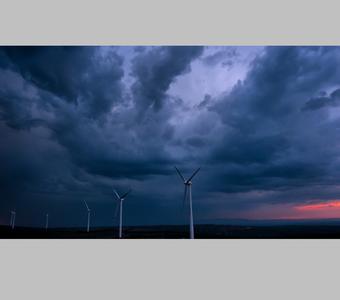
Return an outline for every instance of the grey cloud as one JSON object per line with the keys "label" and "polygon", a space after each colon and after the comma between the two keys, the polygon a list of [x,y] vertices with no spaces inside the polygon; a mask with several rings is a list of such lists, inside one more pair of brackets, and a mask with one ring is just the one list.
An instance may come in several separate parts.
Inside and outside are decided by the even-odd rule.
{"label": "grey cloud", "polygon": [[123,75],[122,64],[122,58],[113,52],[110,56],[103,57],[98,51],[97,47],[76,47],[38,46],[14,47],[1,47],[2,55],[6,55],[8,60],[7,67],[18,72],[28,81],[40,88],[53,94],[77,105],[83,105],[88,115],[94,117],[104,114],[112,107],[113,103],[120,101],[122,94],[122,87],[120,81]]}
{"label": "grey cloud", "polygon": [[329,96],[325,96],[312,98],[308,101],[305,104],[302,109],[303,111],[312,110],[316,110],[325,107],[329,106],[333,106],[334,107],[339,106],[340,102],[340,89],[335,89]]}
{"label": "grey cloud", "polygon": [[213,66],[219,64],[220,64],[224,67],[227,66],[229,67],[233,65],[233,59],[237,58],[239,55],[236,48],[232,47],[227,47],[223,49],[218,51],[210,55],[203,57],[202,60],[206,65],[210,65]]}
{"label": "grey cloud", "polygon": [[[328,86],[332,86],[339,75],[338,69],[333,66],[339,55],[338,48],[326,47],[268,47],[264,55],[256,59],[252,64],[252,68],[243,82],[238,82],[230,93],[221,97],[212,109],[220,116],[226,130],[219,138],[220,142],[216,145],[211,157],[212,161],[219,165],[238,165],[238,173],[227,167],[218,171],[225,175],[225,190],[236,191],[240,185],[243,190],[262,189],[277,189],[280,185],[292,188],[298,185],[308,185],[317,181],[322,182],[327,182],[331,166],[337,158],[336,143],[338,132],[338,124],[324,119],[326,115],[322,112],[318,115],[308,116],[300,113],[304,98],[314,94]],[[216,185],[223,186],[223,180]]]}
{"label": "grey cloud", "polygon": [[197,107],[198,109],[202,109],[208,107],[209,103],[210,104],[212,96],[211,98],[211,95],[207,94],[203,97],[205,98],[199,103]]}
{"label": "grey cloud", "polygon": [[170,85],[175,79],[179,75],[184,73],[190,71],[190,65],[191,61],[200,56],[203,50],[203,47],[193,46],[195,47],[181,46],[172,46],[168,47],[157,47],[145,53],[139,55],[133,60],[132,75],[137,79],[132,87],[132,89],[136,104],[142,115],[148,108],[152,107],[156,111],[162,108],[166,97],[166,93]]}
{"label": "grey cloud", "polygon": [[187,144],[188,144],[193,147],[197,148],[201,147],[205,145],[205,141],[201,138],[196,136],[195,137],[191,137],[186,140]]}

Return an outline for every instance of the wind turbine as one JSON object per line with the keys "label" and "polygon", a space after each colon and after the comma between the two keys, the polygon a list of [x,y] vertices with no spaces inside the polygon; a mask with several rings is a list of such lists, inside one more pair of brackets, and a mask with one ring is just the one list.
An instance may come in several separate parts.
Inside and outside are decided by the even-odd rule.
{"label": "wind turbine", "polygon": [[201,169],[199,168],[186,180],[177,168],[176,166],[175,168],[178,174],[183,181],[185,187],[184,190],[184,203],[187,199],[188,196],[189,200],[190,218],[190,239],[194,239],[194,231],[193,216],[192,197],[191,186],[192,188],[192,181],[191,181],[198,172]]}
{"label": "wind turbine", "polygon": [[12,230],[13,230],[15,226],[15,222],[16,212],[15,210],[13,211],[11,211],[10,228],[11,226]]}
{"label": "wind turbine", "polygon": [[117,198],[117,201],[119,201],[119,205],[118,203],[117,210],[119,207],[119,238],[122,238],[122,227],[123,209],[123,202],[127,196],[131,191],[131,189],[123,195],[121,197],[115,189],[113,190]]}
{"label": "wind turbine", "polygon": [[87,232],[91,231],[90,230],[90,221],[91,211],[86,201],[84,199],[84,202],[86,206],[88,214],[87,221]]}
{"label": "wind turbine", "polygon": [[49,224],[49,215],[47,212],[46,216],[45,227],[46,232],[47,232]]}

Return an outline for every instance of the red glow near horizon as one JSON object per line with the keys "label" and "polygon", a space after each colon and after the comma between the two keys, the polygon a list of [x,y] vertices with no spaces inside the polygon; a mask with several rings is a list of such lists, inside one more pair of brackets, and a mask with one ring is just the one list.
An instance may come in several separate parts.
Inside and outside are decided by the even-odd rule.
{"label": "red glow near horizon", "polygon": [[323,219],[330,218],[340,218],[340,200],[330,200],[328,201],[297,205],[293,207],[294,209],[295,215],[299,217],[300,218]]}
{"label": "red glow near horizon", "polygon": [[289,219],[293,220],[306,219],[319,219],[340,218],[340,200],[330,200],[322,202],[300,204],[298,205],[290,203],[285,203],[265,205],[261,205],[257,207],[247,211],[233,214],[227,216],[230,217],[242,218],[251,219]]}
{"label": "red glow near horizon", "polygon": [[340,200],[333,200],[331,201],[320,203],[311,204],[295,206],[296,209],[304,211],[309,211],[320,210],[336,208],[340,208]]}

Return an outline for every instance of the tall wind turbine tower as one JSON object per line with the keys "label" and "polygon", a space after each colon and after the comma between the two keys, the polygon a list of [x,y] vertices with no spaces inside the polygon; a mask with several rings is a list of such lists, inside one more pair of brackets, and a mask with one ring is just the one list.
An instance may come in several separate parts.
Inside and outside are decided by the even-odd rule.
{"label": "tall wind turbine tower", "polygon": [[87,215],[87,232],[91,231],[90,230],[90,223],[91,211],[86,201],[84,199],[84,202],[86,206],[88,214]]}
{"label": "tall wind turbine tower", "polygon": [[192,184],[192,180],[197,173],[201,169],[199,168],[186,180],[179,170],[178,170],[176,166],[175,168],[178,174],[182,180],[184,185],[184,201],[185,203],[187,199],[189,200],[190,220],[190,239],[194,239],[194,228],[193,215],[192,196],[192,190],[191,192]]}
{"label": "tall wind turbine tower", "polygon": [[120,196],[116,190],[113,190],[117,198],[118,204],[117,208],[119,208],[119,238],[122,238],[122,231],[123,207],[123,202],[127,196],[131,191],[131,188],[129,191],[124,194],[125,195]]}

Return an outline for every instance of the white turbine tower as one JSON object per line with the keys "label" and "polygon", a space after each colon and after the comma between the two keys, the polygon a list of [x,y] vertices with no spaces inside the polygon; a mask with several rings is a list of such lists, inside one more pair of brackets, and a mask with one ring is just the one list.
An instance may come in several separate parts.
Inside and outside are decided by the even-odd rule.
{"label": "white turbine tower", "polygon": [[192,186],[192,181],[191,181],[198,172],[201,169],[199,168],[186,180],[177,168],[176,166],[175,168],[180,177],[183,181],[185,187],[184,190],[184,202],[186,202],[188,196],[189,200],[190,218],[190,239],[194,239],[194,232],[193,215],[192,196],[191,188]]}
{"label": "white turbine tower", "polygon": [[124,194],[125,195],[120,196],[116,190],[113,190],[117,198],[118,202],[117,209],[119,208],[119,238],[122,238],[122,228],[123,210],[123,202],[127,196],[131,191],[131,188],[129,191]]}
{"label": "white turbine tower", "polygon": [[86,206],[88,214],[87,215],[87,232],[91,231],[90,230],[90,223],[91,211],[86,201],[84,199],[84,202]]}
{"label": "white turbine tower", "polygon": [[12,230],[14,229],[15,225],[16,211],[14,210],[15,211],[11,211],[10,228],[11,226]]}
{"label": "white turbine tower", "polygon": [[49,221],[49,215],[47,212],[45,222],[45,227],[46,233],[48,231]]}

